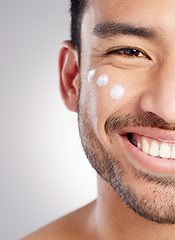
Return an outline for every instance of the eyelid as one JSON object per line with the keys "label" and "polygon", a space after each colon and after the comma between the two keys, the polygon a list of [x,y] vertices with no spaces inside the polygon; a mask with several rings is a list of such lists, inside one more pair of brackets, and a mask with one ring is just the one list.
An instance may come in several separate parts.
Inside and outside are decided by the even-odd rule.
{"label": "eyelid", "polygon": [[[105,56],[114,55],[118,55],[116,54],[120,55],[120,51],[123,51],[128,49],[135,50],[136,50],[142,53],[145,57],[146,58],[150,60],[151,60],[151,57],[143,50],[139,48],[130,46],[120,46],[122,47],[113,48],[107,51],[104,55]],[[129,58],[136,57],[138,56],[130,56],[126,54],[126,57],[131,57]],[[123,55],[125,55],[124,53]]]}

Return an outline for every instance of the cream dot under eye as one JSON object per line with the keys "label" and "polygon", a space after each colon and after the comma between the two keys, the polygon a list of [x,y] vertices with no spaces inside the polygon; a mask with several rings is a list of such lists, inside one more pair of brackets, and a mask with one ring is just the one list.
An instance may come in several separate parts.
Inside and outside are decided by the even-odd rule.
{"label": "cream dot under eye", "polygon": [[95,69],[94,69],[90,71],[89,72],[87,78],[87,79],[89,83],[92,79],[95,73]]}
{"label": "cream dot under eye", "polygon": [[103,74],[100,76],[99,77],[97,80],[97,85],[101,87],[105,86],[106,84],[107,86],[108,80],[108,76],[105,74]]}
{"label": "cream dot under eye", "polygon": [[110,94],[112,98],[112,99],[117,100],[121,98],[122,97],[123,97],[125,90],[121,85],[116,85],[111,89]]}

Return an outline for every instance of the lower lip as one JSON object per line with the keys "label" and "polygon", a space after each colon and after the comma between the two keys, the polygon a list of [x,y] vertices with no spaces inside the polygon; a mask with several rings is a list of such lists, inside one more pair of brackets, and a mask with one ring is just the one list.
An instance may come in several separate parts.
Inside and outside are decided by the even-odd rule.
{"label": "lower lip", "polygon": [[144,153],[138,148],[136,147],[129,141],[127,136],[122,136],[122,138],[124,145],[125,150],[131,157],[131,161],[132,161],[134,165],[138,165],[142,168],[146,170],[150,171],[154,173],[163,174],[175,174],[175,160],[171,160],[162,158],[156,157],[151,156]]}

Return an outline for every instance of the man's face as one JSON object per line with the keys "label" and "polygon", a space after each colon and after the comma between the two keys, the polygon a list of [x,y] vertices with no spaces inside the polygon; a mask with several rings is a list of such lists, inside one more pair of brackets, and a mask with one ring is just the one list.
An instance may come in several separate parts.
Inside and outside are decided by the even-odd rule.
{"label": "man's face", "polygon": [[[146,218],[159,222],[170,223],[175,223],[174,211],[175,207],[175,158],[174,154],[175,138],[175,52],[175,0],[166,1],[154,0],[98,0],[91,1],[83,17],[81,41],[82,45],[81,66],[81,83],[79,103],[79,128],[84,149],[92,165],[97,171],[116,191],[133,210]],[[112,97],[111,92],[115,85],[120,85],[124,91],[117,100]],[[108,83],[104,86],[97,86],[97,79],[104,73],[108,76]],[[88,72],[94,68],[95,73],[90,82],[87,80]]]}

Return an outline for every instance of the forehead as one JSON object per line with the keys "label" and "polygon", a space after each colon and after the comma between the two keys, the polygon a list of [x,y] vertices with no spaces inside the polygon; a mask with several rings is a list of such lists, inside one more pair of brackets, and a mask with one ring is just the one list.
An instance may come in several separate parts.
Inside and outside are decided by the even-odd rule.
{"label": "forehead", "polygon": [[175,0],[117,0],[89,0],[89,3],[84,15],[83,22],[83,27],[88,29],[93,30],[91,28],[95,25],[107,21],[125,21],[130,22],[134,24],[139,24],[140,27],[142,25],[148,27],[167,27],[173,24],[175,28],[174,22],[175,18]]}
{"label": "forehead", "polygon": [[[173,11],[175,10],[171,8],[174,8],[175,4],[175,0],[127,0],[89,0],[89,4],[87,5],[90,7],[92,7],[97,11],[101,10],[99,11],[105,16],[107,16],[109,14],[114,17],[115,17],[116,11],[119,15],[119,17],[121,17],[126,14],[131,14],[132,16],[132,12],[137,12],[141,14],[141,13],[146,11],[149,9],[150,13],[152,9],[152,13],[155,9],[162,11],[161,13],[166,13],[167,8],[168,9]],[[160,18],[160,14],[156,17]]]}

